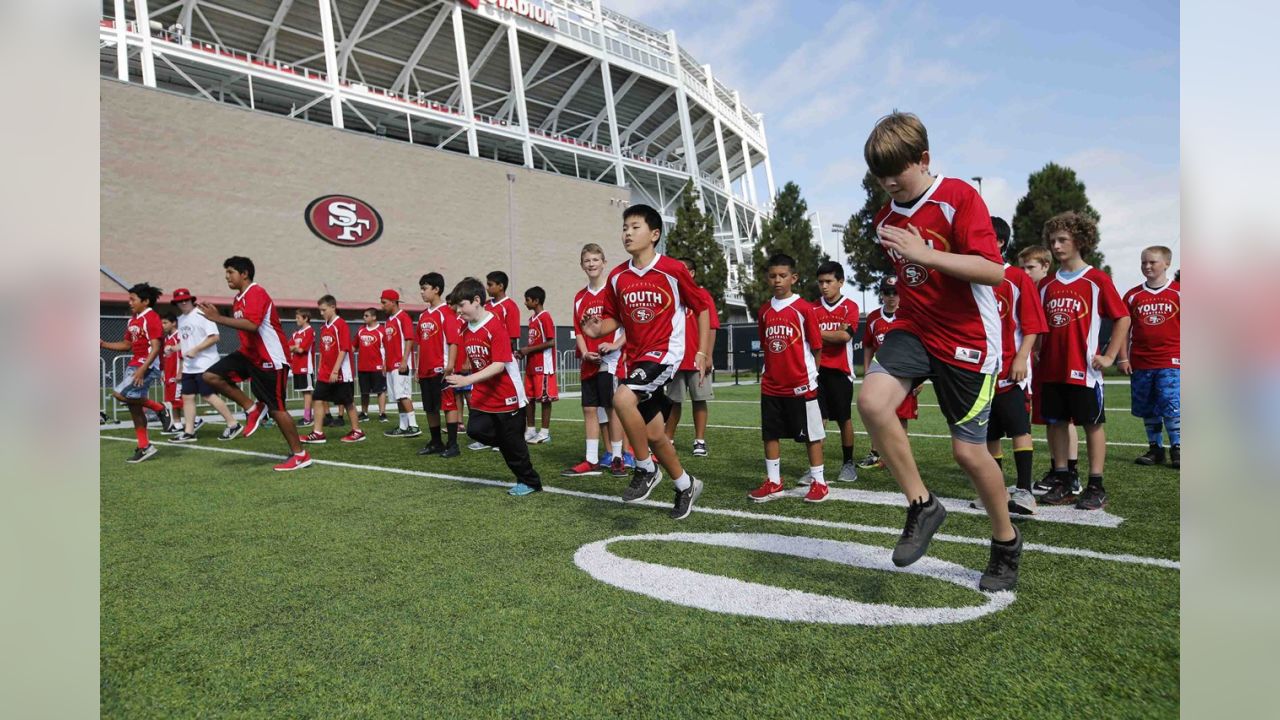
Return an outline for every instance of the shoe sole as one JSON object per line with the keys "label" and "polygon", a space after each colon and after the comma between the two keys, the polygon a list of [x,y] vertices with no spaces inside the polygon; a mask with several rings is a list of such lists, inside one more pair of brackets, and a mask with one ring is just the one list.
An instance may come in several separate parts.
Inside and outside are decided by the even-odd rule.
{"label": "shoe sole", "polygon": [[560,475],[563,477],[574,477],[597,476],[602,475],[602,471],[573,472],[562,471]]}
{"label": "shoe sole", "polygon": [[183,444],[196,442],[197,438],[193,437],[188,439],[179,439],[176,438],[170,441],[176,443]]}
{"label": "shoe sole", "polygon": [[138,464],[144,462],[154,456],[158,453],[152,453],[139,459],[135,460],[131,458],[124,460],[128,464]]}
{"label": "shoe sole", "polygon": [[683,514],[670,516],[672,520],[682,520],[688,517],[692,512],[694,505],[701,495],[704,488],[703,484],[695,482],[693,486],[693,491],[688,506]]}
{"label": "shoe sole", "polygon": [[1027,515],[1036,515],[1036,508],[1028,508],[1024,506],[1018,505],[1011,501],[1008,507],[1008,511],[1014,514],[1027,516]]}
{"label": "shoe sole", "polygon": [[1074,505],[1079,498],[1073,494],[1056,500],[1052,500],[1045,498],[1041,498],[1040,502],[1045,505],[1058,506]]}
{"label": "shoe sole", "polygon": [[765,496],[759,497],[748,495],[749,499],[757,503],[762,503],[781,498],[785,496],[785,490],[781,490]]}
{"label": "shoe sole", "polygon": [[305,468],[311,466],[312,462],[310,458],[306,461],[298,464],[292,467],[274,467],[273,470],[280,472],[289,472]]}
{"label": "shoe sole", "polygon": [[829,497],[829,495],[825,495],[818,499],[811,499],[807,496],[803,498],[803,502],[814,504],[818,504],[826,501]]}
{"label": "shoe sole", "polygon": [[325,440],[300,439],[300,442],[304,444],[327,444],[327,439]]}
{"label": "shoe sole", "polygon": [[340,442],[348,444],[363,442],[366,438],[366,436],[362,436],[353,439],[341,438]]}

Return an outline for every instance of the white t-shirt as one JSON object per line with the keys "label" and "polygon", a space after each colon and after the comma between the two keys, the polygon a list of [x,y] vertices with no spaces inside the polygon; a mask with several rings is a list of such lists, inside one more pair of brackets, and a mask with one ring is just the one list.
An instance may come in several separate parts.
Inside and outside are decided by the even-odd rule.
{"label": "white t-shirt", "polygon": [[210,321],[197,309],[178,317],[178,331],[181,341],[181,347],[183,354],[183,373],[202,373],[218,361],[220,357],[215,343],[203,349],[193,358],[186,357],[187,352],[206,340],[211,335],[219,335],[217,325]]}

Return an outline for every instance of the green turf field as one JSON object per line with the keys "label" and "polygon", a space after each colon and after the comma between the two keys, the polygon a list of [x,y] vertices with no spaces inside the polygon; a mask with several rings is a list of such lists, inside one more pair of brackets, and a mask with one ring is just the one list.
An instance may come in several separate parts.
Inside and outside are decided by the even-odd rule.
{"label": "green turf field", "polygon": [[[716,388],[707,458],[688,458],[691,429],[683,425],[677,439],[688,468],[707,483],[698,511],[679,524],[665,517],[673,486],[664,480],[651,505],[629,507],[613,501],[626,480],[557,476],[582,455],[580,407],[573,398],[558,402],[552,443],[530,449],[547,486],[579,493],[547,492],[516,500],[486,481],[509,481],[498,453],[465,451],[452,461],[415,456],[421,441],[384,438],[376,421],[363,445],[330,444],[310,448],[319,465],[293,474],[270,471],[286,449],[274,427],[226,444],[215,439],[222,426],[206,426],[198,445],[161,445],[158,456],[136,467],[122,462],[132,451],[131,430],[104,430],[101,448],[101,708],[107,717],[752,717],[1175,717],[1179,703],[1179,478],[1176,470],[1133,466],[1146,444],[1140,423],[1126,413],[1127,388],[1108,386],[1110,441],[1107,467],[1108,513],[1123,519],[1117,528],[1021,519],[1026,544],[1020,584],[1010,605],[973,619],[938,624],[873,626],[767,619],[689,607],[603,583],[574,563],[582,546],[622,536],[681,533],[825,539],[887,558],[906,514],[901,506],[834,500],[815,506],[790,498],[756,506],[744,497],[763,478],[756,386]],[[768,606],[785,615],[815,598],[830,605],[874,604],[898,612],[973,612],[990,601],[975,589],[929,577],[736,547],[648,539],[610,544],[614,557],[797,591]],[[989,528],[984,516],[952,512],[930,549],[930,558],[982,571]],[[949,440],[918,436],[912,440],[926,481],[938,496],[969,499],[975,495],[949,457]],[[893,491],[893,480],[880,468],[832,490]],[[936,407],[924,407],[911,432],[943,436],[946,428]],[[783,475],[796,476],[804,466],[802,446],[784,446]],[[829,479],[839,468],[838,440],[827,445]],[[1037,479],[1047,461],[1044,443],[1037,442]],[[709,592],[694,601],[724,606],[719,595]],[[866,453],[866,435],[859,435],[856,455]]]}

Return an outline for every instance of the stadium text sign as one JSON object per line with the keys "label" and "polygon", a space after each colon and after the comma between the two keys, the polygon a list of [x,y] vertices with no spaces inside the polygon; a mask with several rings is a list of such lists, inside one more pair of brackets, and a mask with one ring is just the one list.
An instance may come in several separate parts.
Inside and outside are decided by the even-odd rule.
{"label": "stadium text sign", "polygon": [[328,195],[313,200],[306,208],[304,215],[307,225],[315,235],[332,244],[345,247],[357,247],[373,243],[383,232],[383,223],[380,214],[370,205],[354,197],[342,195]]}
{"label": "stadium text sign", "polygon": [[530,0],[462,0],[473,9],[478,9],[483,1],[498,8],[550,27],[555,27],[556,23],[555,11],[551,8]]}
{"label": "stadium text sign", "polygon": [[[857,543],[805,537],[768,534],[711,533],[675,533],[620,536],[582,546],[574,555],[575,564],[596,579],[619,588],[680,605],[729,614],[788,621],[856,625],[926,625],[965,622],[1004,609],[1016,599],[1012,592],[978,593],[979,572],[928,556],[906,569],[893,566],[890,552],[885,548]],[[778,587],[620,557],[609,552],[610,544],[629,541],[679,542],[742,549],[828,561],[845,565],[932,578],[970,589],[985,600],[980,604],[962,607],[911,607],[863,602]]]}

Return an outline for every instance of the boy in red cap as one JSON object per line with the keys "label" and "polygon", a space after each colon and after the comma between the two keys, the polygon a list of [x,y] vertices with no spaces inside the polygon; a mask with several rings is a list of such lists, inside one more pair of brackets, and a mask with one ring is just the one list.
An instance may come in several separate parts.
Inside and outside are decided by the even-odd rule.
{"label": "boy in red cap", "polygon": [[181,443],[196,441],[196,432],[204,422],[196,418],[196,397],[201,397],[221,415],[227,424],[219,439],[224,441],[236,438],[244,429],[236,420],[223,399],[203,379],[203,373],[219,360],[217,345],[220,337],[216,325],[208,320],[196,307],[196,298],[184,287],[174,291],[171,301],[176,305],[180,313],[177,320],[178,334],[180,338],[181,380],[181,390],[183,398],[183,432],[175,437],[173,441]]}
{"label": "boy in red cap", "polygon": [[413,349],[417,336],[414,324],[409,314],[400,308],[400,296],[395,289],[386,289],[381,293],[380,301],[387,318],[384,328],[384,345],[388,400],[394,402],[399,410],[399,426],[383,434],[390,437],[418,437],[421,433],[416,424],[412,397],[413,385]]}

